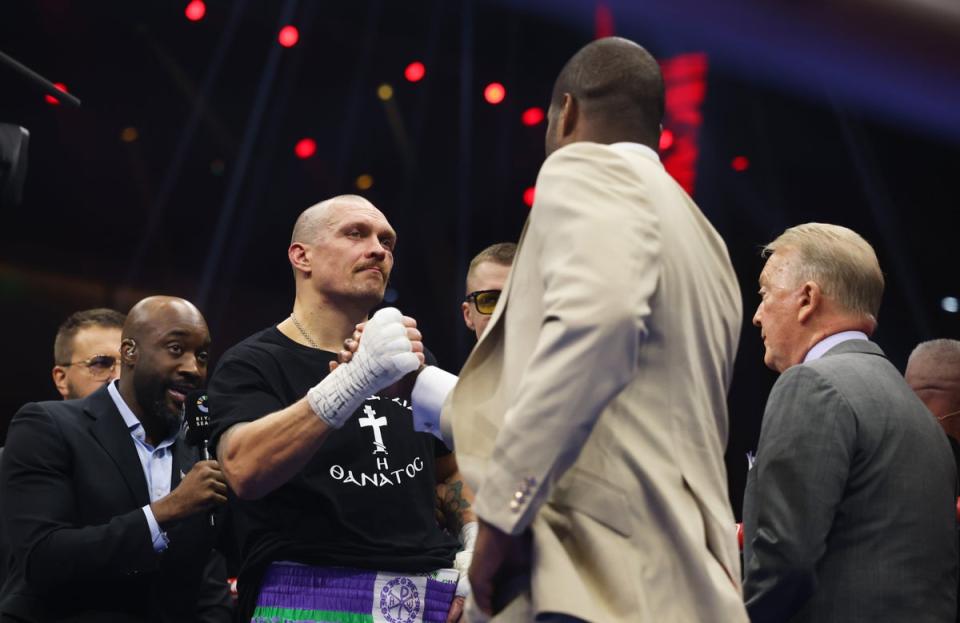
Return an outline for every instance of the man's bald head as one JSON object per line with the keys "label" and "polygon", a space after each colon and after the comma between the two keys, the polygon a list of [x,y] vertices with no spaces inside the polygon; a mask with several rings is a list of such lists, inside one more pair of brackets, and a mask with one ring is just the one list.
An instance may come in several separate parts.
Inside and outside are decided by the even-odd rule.
{"label": "man's bald head", "polygon": [[960,341],[951,339],[937,339],[920,343],[914,349],[909,358],[905,374],[909,383],[912,379],[916,383],[935,384],[942,387],[951,386],[960,394]]}
{"label": "man's bald head", "polygon": [[294,275],[298,301],[310,308],[333,305],[338,309],[352,309],[351,313],[365,316],[368,311],[382,300],[393,265],[393,254],[397,235],[383,213],[367,199],[356,195],[341,195],[319,203],[305,210],[297,220],[288,249],[288,256]]}
{"label": "man's bald head", "polygon": [[920,365],[938,368],[947,368],[944,373],[960,371],[960,340],[948,339],[935,339],[918,344],[911,353],[908,364],[908,368],[912,365]]}
{"label": "man's bald head", "polygon": [[376,210],[375,206],[362,196],[349,194],[334,197],[313,205],[302,212],[295,223],[291,238],[291,244],[295,243],[312,244],[322,235],[324,231],[330,229],[336,220],[336,216],[343,208],[356,207],[362,207]]}
{"label": "man's bald head", "polygon": [[[593,135],[580,139],[607,143],[619,141],[639,142],[657,149],[665,105],[663,80],[658,61],[643,48],[630,40],[616,37],[610,37],[594,41],[580,49],[564,66],[555,82],[551,103],[551,112],[555,115],[560,113],[565,103],[565,96],[569,95],[575,102],[583,121],[589,124]],[[552,144],[548,135],[548,153],[562,145]]]}
{"label": "man's bald head", "polygon": [[128,314],[123,328],[122,337],[124,341],[129,339],[140,340],[143,336],[162,329],[171,323],[184,322],[191,324],[200,325],[206,330],[206,323],[200,311],[189,301],[176,297],[158,295],[145,298],[134,305]]}
{"label": "man's bald head", "polygon": [[905,374],[906,381],[928,408],[940,421],[947,433],[960,440],[960,341],[949,339],[938,339],[921,343],[914,349],[909,358]]}

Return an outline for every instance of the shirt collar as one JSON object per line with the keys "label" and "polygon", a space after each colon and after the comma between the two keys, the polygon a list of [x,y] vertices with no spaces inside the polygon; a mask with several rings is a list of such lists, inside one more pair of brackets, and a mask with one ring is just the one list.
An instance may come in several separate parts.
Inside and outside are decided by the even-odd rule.
{"label": "shirt collar", "polygon": [[609,145],[614,148],[635,151],[640,154],[659,163],[660,159],[658,153],[647,145],[631,142],[618,142]]}
{"label": "shirt collar", "polygon": [[844,331],[829,336],[823,339],[813,346],[807,353],[804,359],[803,363],[805,363],[819,359],[827,352],[835,346],[843,342],[856,339],[869,341],[868,335],[860,331]]}
{"label": "shirt collar", "polygon": [[[118,387],[118,381],[113,381],[108,384],[108,392],[121,415],[131,435],[140,441],[146,443],[145,432],[142,424],[129,407],[119,392]],[[165,448],[174,444],[178,436],[178,432],[176,432],[156,446],[156,449]]]}

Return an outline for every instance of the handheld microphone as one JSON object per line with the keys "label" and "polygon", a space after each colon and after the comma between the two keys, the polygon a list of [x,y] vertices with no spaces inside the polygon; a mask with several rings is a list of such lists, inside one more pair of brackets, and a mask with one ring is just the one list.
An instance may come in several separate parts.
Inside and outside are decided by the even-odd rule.
{"label": "handheld microphone", "polygon": [[[203,460],[210,460],[209,442],[211,430],[211,425],[208,404],[208,396],[205,390],[195,390],[187,395],[184,404],[184,417],[187,428],[185,439],[187,444],[200,448]],[[214,514],[211,510],[210,519],[210,525],[212,528],[215,524]]]}

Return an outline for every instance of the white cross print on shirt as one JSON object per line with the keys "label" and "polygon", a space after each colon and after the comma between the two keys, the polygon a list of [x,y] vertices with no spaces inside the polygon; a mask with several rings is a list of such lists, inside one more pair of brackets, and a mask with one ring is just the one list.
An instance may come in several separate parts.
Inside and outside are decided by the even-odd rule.
{"label": "white cross print on shirt", "polygon": [[374,439],[374,444],[375,448],[373,454],[381,453],[386,454],[388,453],[382,438],[380,427],[387,425],[387,417],[376,417],[376,411],[369,405],[365,405],[363,412],[368,417],[359,419],[360,427],[373,427]]}

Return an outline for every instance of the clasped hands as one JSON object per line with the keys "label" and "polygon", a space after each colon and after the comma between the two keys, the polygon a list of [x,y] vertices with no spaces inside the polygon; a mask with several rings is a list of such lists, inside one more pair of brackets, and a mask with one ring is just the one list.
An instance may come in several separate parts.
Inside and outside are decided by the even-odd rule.
{"label": "clasped hands", "polygon": [[[529,570],[531,545],[529,532],[519,535],[506,534],[481,519],[479,523],[479,532],[476,537],[476,548],[472,555],[472,561],[463,560],[461,566],[469,567],[470,584],[474,587],[470,619],[480,621],[494,613],[494,595],[498,578],[514,575],[520,570]],[[361,356],[374,334],[371,330],[376,326],[377,313],[369,322],[357,324],[352,336],[344,341],[343,348],[338,354],[338,360],[329,364],[331,372],[340,366],[348,364]],[[416,321],[412,318],[400,315],[398,320],[403,326],[420,363],[417,373],[424,368],[422,336],[416,328]],[[414,429],[421,432],[432,432],[438,429],[438,422],[421,422],[414,419]],[[458,621],[464,605],[462,597],[458,597],[451,609],[449,621]],[[411,374],[406,378],[415,378],[416,374]]]}
{"label": "clasped hands", "polygon": [[[410,396],[417,376],[425,367],[424,348],[420,331],[416,327],[416,320],[408,316],[404,316],[394,308],[386,308],[377,312],[369,321],[357,324],[351,337],[344,340],[343,349],[339,351],[337,361],[330,362],[329,367],[331,373],[342,365],[346,365],[363,357],[368,347],[375,339],[381,340],[383,333],[378,326],[380,314],[391,309],[392,322],[401,324],[411,345],[411,351],[418,359],[419,365],[415,368],[408,368],[400,383],[386,388],[383,394],[391,397]],[[419,432],[425,432],[437,435],[439,428],[439,413],[423,413],[414,410],[414,429]],[[392,335],[398,335],[398,329],[390,329]],[[430,422],[418,418],[433,418]],[[372,350],[379,351],[384,349],[375,348]],[[377,331],[375,338],[373,331]]]}
{"label": "clasped hands", "polygon": [[[392,367],[405,373],[416,371],[424,366],[424,348],[421,335],[415,319],[403,315],[397,308],[389,307],[377,311],[370,320],[356,325],[354,333],[344,341],[344,348],[338,354],[338,360],[330,363],[330,372],[354,359],[371,359],[376,367]],[[414,366],[410,353],[417,359]],[[366,336],[361,346],[361,335]]]}
{"label": "clasped hands", "polygon": [[[385,308],[376,312],[368,321],[357,324],[351,337],[344,340],[343,349],[339,351],[337,361],[331,362],[329,367],[332,372],[342,365],[350,364],[355,365],[366,359],[381,359],[395,355],[405,347],[400,341],[409,342],[410,350],[406,352],[405,357],[416,356],[416,363],[411,359],[404,359],[402,369],[390,378],[389,382],[380,384],[378,390],[382,395],[393,398],[403,397],[409,399],[418,374],[425,367],[424,348],[421,334],[417,327],[416,320],[411,317],[402,315],[396,308]],[[430,432],[415,422],[415,431]],[[384,325],[382,316],[386,314],[389,321],[389,326]]]}

